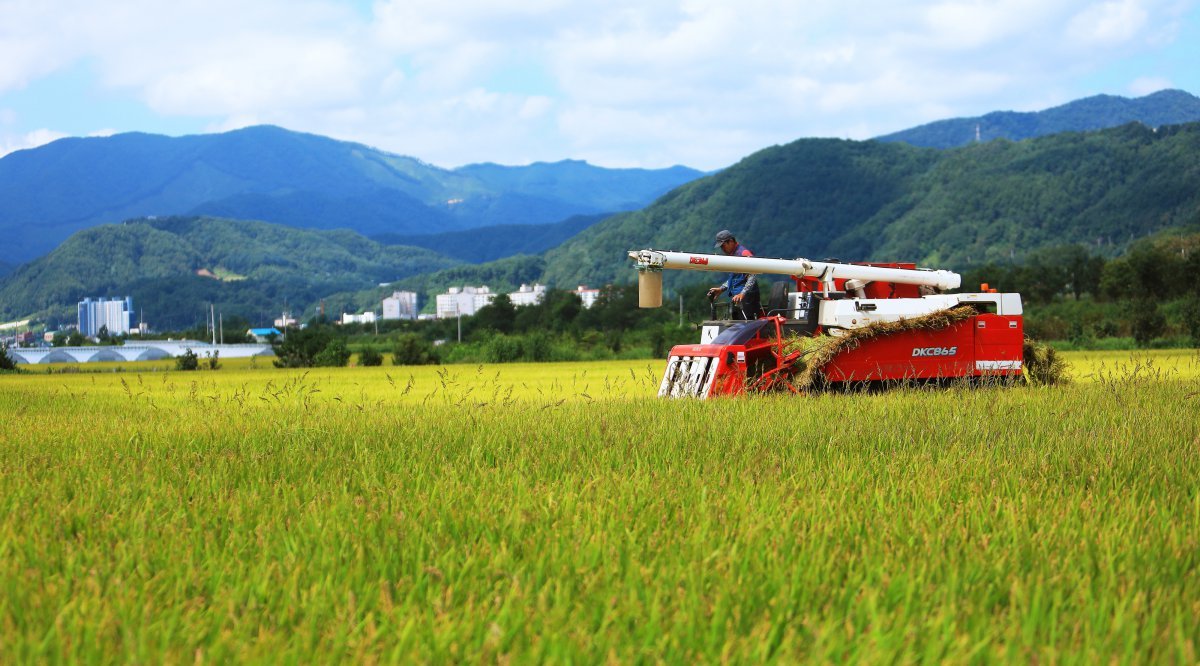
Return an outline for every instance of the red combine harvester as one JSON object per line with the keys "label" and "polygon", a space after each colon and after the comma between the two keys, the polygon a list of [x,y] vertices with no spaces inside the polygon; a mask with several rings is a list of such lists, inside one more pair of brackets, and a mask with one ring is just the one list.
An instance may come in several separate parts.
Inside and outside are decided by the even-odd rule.
{"label": "red combine harvester", "polygon": [[639,306],[657,307],[662,305],[662,270],[668,269],[786,275],[793,281],[775,283],[763,317],[748,321],[715,318],[702,324],[700,344],[673,346],[659,392],[660,397],[708,397],[777,389],[797,392],[815,386],[1020,376],[1022,368],[1024,335],[1021,296],[982,287],[978,293],[940,293],[960,287],[961,277],[951,271],[918,269],[912,264],[860,264],[681,253],[648,249],[628,252],[639,270]]}

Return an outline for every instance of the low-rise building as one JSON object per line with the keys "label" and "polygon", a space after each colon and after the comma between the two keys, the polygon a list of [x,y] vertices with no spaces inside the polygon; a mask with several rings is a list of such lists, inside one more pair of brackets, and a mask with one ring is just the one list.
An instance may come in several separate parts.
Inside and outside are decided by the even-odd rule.
{"label": "low-rise building", "polygon": [[544,297],[547,288],[543,285],[535,283],[533,286],[522,284],[516,292],[509,293],[509,297],[514,306],[534,305],[541,302]]}
{"label": "low-rise building", "polygon": [[574,292],[581,300],[584,308],[589,308],[593,306],[599,297],[600,291],[599,289],[589,288],[585,285],[579,285]]}
{"label": "low-rise building", "polygon": [[341,324],[368,324],[376,322],[376,313],[373,311],[369,311],[364,313],[358,314],[343,313],[341,317]]}
{"label": "low-rise building", "polygon": [[273,339],[281,338],[283,334],[276,328],[272,327],[270,328],[252,328],[247,331],[247,335],[252,336],[256,343],[269,343]]}
{"label": "low-rise building", "polygon": [[472,315],[479,309],[488,304],[497,296],[485,285],[480,287],[468,286],[460,287],[450,287],[447,293],[436,295],[436,314],[438,318],[449,318]]}

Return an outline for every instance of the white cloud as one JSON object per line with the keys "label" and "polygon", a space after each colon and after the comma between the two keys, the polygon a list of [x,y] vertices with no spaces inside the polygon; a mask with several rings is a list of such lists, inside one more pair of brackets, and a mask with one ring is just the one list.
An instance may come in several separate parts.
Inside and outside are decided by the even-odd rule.
{"label": "white cloud", "polygon": [[[1173,43],[1196,0],[938,0],[904,3],[879,0],[739,0],[524,0],[377,0],[365,14],[335,0],[187,0],[165,3],[155,0],[0,2],[0,95],[16,95],[52,72],[86,61],[105,95],[129,95],[156,113],[216,130],[266,122],[366,143],[447,166],[482,160],[506,162],[579,157],[613,165],[691,164],[703,168],[720,168],[764,146],[813,135],[865,138],[945,117],[1009,108],[1038,108],[1106,90],[1079,90],[1076,81],[1097,74],[1116,58],[1149,53]],[[1135,94],[1167,79],[1169,70],[1145,72],[1129,87]],[[14,129],[22,118],[9,123],[8,137],[27,133]]]}
{"label": "white cloud", "polygon": [[1129,92],[1136,96],[1144,96],[1162,90],[1176,88],[1170,79],[1163,77],[1140,77],[1132,82],[1129,87]]}
{"label": "white cloud", "polygon": [[38,147],[66,137],[66,134],[46,129],[39,129],[20,135],[0,135],[0,158],[16,151]]}
{"label": "white cloud", "polygon": [[1071,18],[1066,29],[1067,37],[1081,46],[1110,47],[1126,43],[1137,37],[1146,24],[1149,14],[1141,0],[1114,0],[1088,6]]}

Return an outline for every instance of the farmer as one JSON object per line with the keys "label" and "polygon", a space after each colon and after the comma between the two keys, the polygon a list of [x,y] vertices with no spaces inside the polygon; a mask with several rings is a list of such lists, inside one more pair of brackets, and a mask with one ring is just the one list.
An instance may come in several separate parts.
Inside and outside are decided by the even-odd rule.
{"label": "farmer", "polygon": [[[711,301],[723,292],[727,291],[731,294],[732,306],[732,318],[736,320],[747,320],[756,319],[761,313],[760,295],[757,285],[757,275],[748,273],[730,273],[728,278],[722,285],[712,288],[707,292]],[[716,236],[715,246],[727,255],[745,257],[753,256],[749,249],[740,244],[729,230],[721,230]]]}

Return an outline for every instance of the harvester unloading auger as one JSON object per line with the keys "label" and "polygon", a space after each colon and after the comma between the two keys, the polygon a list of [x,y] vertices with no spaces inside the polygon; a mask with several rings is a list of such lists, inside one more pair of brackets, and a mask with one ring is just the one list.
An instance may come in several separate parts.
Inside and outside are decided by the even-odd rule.
{"label": "harvester unloading auger", "polygon": [[775,283],[763,317],[746,321],[714,318],[701,324],[701,343],[673,346],[659,392],[659,397],[706,397],[776,389],[802,391],[812,386],[988,377],[1015,377],[1021,375],[1024,338],[1021,295],[986,288],[974,293],[940,293],[960,287],[961,277],[951,271],[918,269],[911,263],[845,263],[681,253],[648,249],[629,252],[639,271],[639,306],[657,307],[662,305],[662,271],[668,269],[787,275],[794,281]]}

